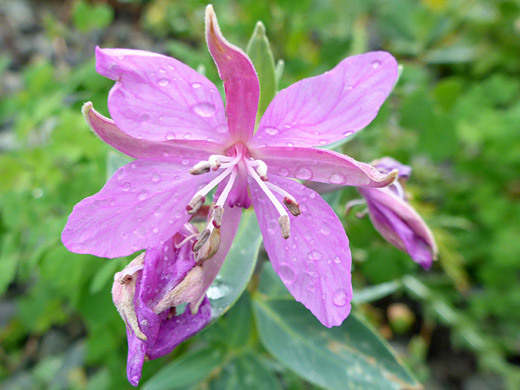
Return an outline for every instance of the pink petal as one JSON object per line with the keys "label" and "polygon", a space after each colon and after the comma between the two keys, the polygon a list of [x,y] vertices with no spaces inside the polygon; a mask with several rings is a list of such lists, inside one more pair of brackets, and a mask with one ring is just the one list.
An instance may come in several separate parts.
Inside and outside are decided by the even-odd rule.
{"label": "pink petal", "polygon": [[228,42],[222,35],[212,6],[208,5],[206,9],[206,37],[209,50],[218,68],[220,77],[224,82],[226,97],[226,109],[229,131],[234,140],[246,142],[253,135],[260,92],[258,78],[252,62],[242,50]]}
{"label": "pink petal", "polygon": [[151,141],[135,138],[123,132],[115,125],[114,121],[98,113],[93,107],[91,102],[86,102],[83,107],[83,114],[91,130],[105,142],[120,151],[135,158],[146,159],[181,162],[184,160],[190,161],[188,165],[193,165],[198,162],[207,159],[210,154],[222,154],[224,150],[221,145],[207,141],[193,140],[183,140]]}
{"label": "pink petal", "polygon": [[96,70],[102,75],[117,82],[109,93],[108,107],[113,120],[122,131],[134,137],[154,141],[161,141],[175,139],[184,139],[210,141],[224,143],[229,140],[223,103],[219,92],[213,83],[199,73],[175,59],[158,54],[144,51],[125,49],[104,49],[96,48]]}
{"label": "pink petal", "polygon": [[62,234],[62,242],[71,252],[92,254],[101,257],[116,257],[125,256],[141,249],[160,246],[186,223],[190,217],[186,212],[185,207],[199,187],[206,184],[217,175],[213,172],[199,176],[190,175],[187,167],[165,162],[137,160],[117,170],[100,192],[83,200],[75,206]]}
{"label": "pink petal", "polygon": [[286,146],[290,145],[305,146],[325,145],[339,140],[367,126],[375,117],[379,109],[391,91],[397,78],[397,62],[388,52],[371,52],[346,58],[333,69],[319,76],[302,80],[279,92],[268,107],[260,122],[258,131],[250,144],[258,146],[270,145],[275,146]]}
{"label": "pink petal", "polygon": [[230,249],[238,228],[242,212],[242,208],[238,207],[229,207],[226,202],[224,209],[223,219],[220,231],[221,235],[220,247],[215,255],[203,263],[203,286],[199,300],[204,296],[217,275]]}
{"label": "pink petal", "polygon": [[345,185],[363,187],[382,187],[392,183],[397,175],[397,169],[385,175],[372,166],[357,161],[349,157],[333,151],[304,147],[300,148],[282,147],[268,147],[252,150],[253,158],[263,160],[267,165],[269,169],[268,173],[297,178],[303,180],[309,180],[337,185]]}
{"label": "pink petal", "polygon": [[[255,181],[250,181],[253,203],[263,237],[265,248],[275,270],[296,300],[302,302],[318,319],[322,324],[328,327],[340,325],[350,312],[352,295],[351,278],[351,258],[348,239],[339,220],[331,208],[317,193],[294,181],[270,175],[270,182],[282,188],[294,196],[300,207],[302,214],[296,218],[290,215],[291,231],[289,239],[283,239],[277,220],[279,216],[271,202],[267,198]],[[276,194],[277,198],[282,202],[282,197]]]}

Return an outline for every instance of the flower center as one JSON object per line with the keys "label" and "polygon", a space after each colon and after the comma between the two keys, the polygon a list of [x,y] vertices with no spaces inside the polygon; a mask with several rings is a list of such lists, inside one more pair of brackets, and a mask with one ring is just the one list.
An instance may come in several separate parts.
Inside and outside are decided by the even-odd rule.
{"label": "flower center", "polygon": [[[204,203],[206,197],[210,191],[226,179],[228,180],[220,194],[216,194],[206,229],[200,234],[198,242],[194,246],[194,251],[200,251],[203,246],[220,230],[223,216],[223,208],[226,203],[231,207],[235,206],[248,208],[250,204],[247,181],[249,177],[256,182],[274,206],[279,214],[278,221],[280,225],[282,236],[287,239],[290,234],[290,221],[288,212],[295,216],[301,215],[301,211],[295,198],[285,190],[273,184],[268,181],[268,166],[261,160],[252,158],[246,146],[240,142],[229,148],[226,155],[211,155],[207,161],[201,161],[193,166],[190,170],[191,174],[198,175],[214,171],[221,171],[220,174],[196,193],[186,207],[188,214],[194,215]],[[283,196],[283,204],[276,198],[275,193]]]}

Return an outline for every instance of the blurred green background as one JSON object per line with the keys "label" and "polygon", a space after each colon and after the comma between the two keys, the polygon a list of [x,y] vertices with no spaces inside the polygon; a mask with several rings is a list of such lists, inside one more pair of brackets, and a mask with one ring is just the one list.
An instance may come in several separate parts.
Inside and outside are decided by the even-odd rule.
{"label": "blurred green background", "polygon": [[[328,70],[348,55],[379,49],[391,52],[403,67],[401,79],[374,122],[341,148],[343,152],[365,162],[387,154],[414,167],[407,190],[414,196],[412,202],[434,230],[441,256],[430,272],[424,272],[403,253],[387,244],[375,231],[367,218],[342,217],[352,247],[355,292],[379,284],[381,291],[354,309],[384,335],[426,389],[496,390],[520,388],[520,83],[520,2],[511,0],[324,0],[242,1],[214,0],[214,5],[223,33],[232,43],[245,48],[258,19],[264,22],[276,60],[286,61],[280,87]],[[112,277],[129,259],[109,260],[69,253],[60,242],[60,233],[75,202],[100,190],[106,179],[108,146],[99,141],[88,129],[79,111],[83,102],[91,100],[102,113],[107,114],[106,101],[112,82],[94,73],[94,46],[135,48],[168,54],[195,68],[204,65],[208,79],[220,81],[204,43],[204,10],[207,2],[156,0],[59,1],[0,0],[0,308],[0,387],[7,389],[131,389],[126,380],[126,338],[124,326],[112,304],[110,293]],[[282,389],[308,389],[316,388],[273,360],[259,342],[254,324],[250,326],[246,346],[232,349],[229,356],[248,356],[270,374]],[[221,335],[232,328],[236,307],[224,319],[166,357],[145,364],[142,383],[173,359],[183,356],[196,346],[227,342]],[[201,382],[187,388],[230,388],[222,378],[247,367],[225,359],[223,364],[194,374]],[[344,204],[359,195],[349,188],[328,198],[340,216],[344,214]],[[249,388],[258,388],[263,376],[253,376]]]}

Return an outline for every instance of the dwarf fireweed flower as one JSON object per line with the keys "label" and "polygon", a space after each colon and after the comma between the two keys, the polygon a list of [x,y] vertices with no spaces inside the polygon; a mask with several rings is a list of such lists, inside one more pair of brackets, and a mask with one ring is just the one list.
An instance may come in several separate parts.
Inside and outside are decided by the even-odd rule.
{"label": "dwarf fireweed flower", "polygon": [[359,188],[358,190],[365,200],[370,218],[377,231],[389,242],[398,248],[408,253],[414,261],[426,269],[430,268],[433,260],[437,259],[437,247],[432,232],[420,216],[408,202],[403,187],[411,173],[411,167],[404,165],[389,157],[385,157],[373,163],[377,169],[384,173],[397,169],[399,173],[399,180],[384,188]]}
{"label": "dwarf fireweed flower", "polygon": [[[123,270],[115,274],[112,292],[114,303],[126,325],[128,342],[127,376],[130,382],[136,387],[140,379],[142,366],[145,359],[155,359],[171,352],[178,344],[197,333],[210,321],[211,311],[209,300],[203,296],[201,301],[200,294],[203,283],[203,268],[196,262],[192,248],[195,240],[194,235],[196,229],[187,223],[180,231],[157,248],[151,248],[137,257]],[[182,314],[177,314],[177,307],[184,303],[189,303]]]}
{"label": "dwarf fireweed flower", "polygon": [[317,193],[291,178],[359,187],[381,187],[389,184],[396,178],[396,171],[384,175],[373,167],[338,153],[315,147],[332,143],[352,134],[370,123],[389,94],[397,78],[397,62],[387,52],[372,52],[347,58],[322,75],[303,80],[279,92],[270,104],[254,132],[259,96],[259,82],[252,63],[243,51],[227,42],[221,34],[212,6],[208,6],[206,13],[206,36],[208,47],[224,83],[226,102],[225,109],[217,88],[208,79],[177,60],[155,53],[124,49],[96,49],[96,71],[116,82],[109,95],[108,105],[112,120],[99,115],[88,102],[84,107],[84,115],[91,128],[102,140],[136,160],[118,170],[99,193],[85,199],[75,206],[62,235],[63,242],[71,251],[107,257],[126,256],[140,249],[160,246],[186,223],[204,203],[210,191],[216,188],[208,225],[201,233],[194,248],[196,259],[204,270],[202,295],[216,276],[225,258],[237,229],[242,209],[253,205],[272,265],[294,297],[301,302],[327,327],[341,324],[349,313],[352,294],[350,273],[351,259],[348,239],[338,218],[330,207]]}

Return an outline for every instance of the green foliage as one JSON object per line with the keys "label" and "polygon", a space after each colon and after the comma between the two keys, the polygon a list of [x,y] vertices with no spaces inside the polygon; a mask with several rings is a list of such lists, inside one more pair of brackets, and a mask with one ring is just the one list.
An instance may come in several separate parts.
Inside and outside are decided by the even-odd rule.
{"label": "green foliage", "polygon": [[[445,329],[451,337],[441,346],[451,354],[464,349],[479,363],[473,375],[498,375],[494,388],[519,389],[520,373],[514,363],[520,355],[519,266],[520,131],[519,31],[520,7],[517,1],[373,0],[276,1],[270,2],[221,0],[215,4],[222,31],[231,42],[249,51],[262,83],[260,110],[264,110],[276,91],[304,77],[314,76],[333,67],[345,56],[375,49],[389,50],[404,68],[398,84],[374,122],[353,138],[331,146],[365,162],[387,154],[413,166],[414,172],[406,190],[413,196],[411,202],[432,227],[440,249],[440,259],[429,273],[423,272],[409,258],[379,237],[367,219],[341,218],[349,236],[353,258],[354,314],[339,328],[325,329],[289,295],[259,249],[262,243],[253,213],[244,213],[237,239],[218,279],[211,291],[215,322],[209,328],[165,358],[145,363],[142,388],[239,389],[288,389],[343,388],[351,383],[365,389],[410,387],[418,384],[377,335],[378,331],[397,344],[407,364],[426,386],[439,379],[436,330]],[[94,44],[164,51],[195,68],[205,68],[208,77],[222,88],[202,35],[205,2],[173,2],[166,0],[132,0],[104,2],[80,0],[62,3],[59,13],[46,0],[37,3],[46,10],[39,25],[48,52],[29,53],[25,46],[8,45],[0,57],[0,289],[0,387],[12,389],[131,389],[126,380],[126,334],[110,296],[113,273],[123,268],[130,259],[107,260],[67,252],[60,242],[61,231],[74,204],[101,189],[108,175],[129,159],[111,150],[91,133],[81,115],[81,105],[89,100],[106,115],[106,99],[113,82],[96,74],[92,57]],[[393,338],[387,306],[402,301],[414,311],[417,322],[403,335]],[[341,216],[346,202],[359,195],[347,188],[324,197]],[[255,22],[262,20],[266,31],[258,26],[248,44]],[[136,35],[120,29],[125,23]],[[436,386],[450,388],[447,380]],[[14,35],[28,32],[20,28]]]}

